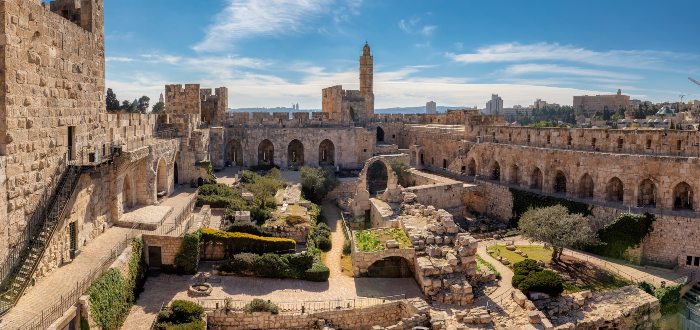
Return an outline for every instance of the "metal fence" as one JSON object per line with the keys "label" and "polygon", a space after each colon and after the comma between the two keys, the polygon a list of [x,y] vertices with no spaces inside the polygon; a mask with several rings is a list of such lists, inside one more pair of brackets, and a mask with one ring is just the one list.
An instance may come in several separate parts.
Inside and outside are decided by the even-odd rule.
{"label": "metal fence", "polygon": [[[194,220],[193,212],[196,202],[198,194],[198,191],[193,194],[193,195],[183,210],[177,215],[172,223],[165,223],[166,218],[163,218],[156,232],[151,234],[164,235],[173,235],[180,236],[187,232],[191,227]],[[184,226],[182,225],[186,220],[187,222]]]}
{"label": "metal fence", "polygon": [[91,285],[101,274],[107,270],[114,261],[124,250],[129,244],[134,236],[134,231],[129,231],[124,238],[116,247],[112,249],[107,257],[103,258],[101,262],[90,271],[88,275],[75,282],[75,287],[71,289],[68,293],[63,294],[48,308],[41,311],[41,315],[35,319],[29,321],[17,328],[21,330],[39,330],[48,328],[54,322],[78,302],[79,297],[83,295]]}
{"label": "metal fence", "polygon": [[[406,298],[404,294],[400,295],[381,297],[365,297],[336,299],[317,301],[283,302],[272,302],[279,307],[279,314],[298,314],[323,312],[361,308],[379,305],[401,300]],[[245,307],[251,301],[245,300],[219,299],[199,299],[198,302],[204,309],[209,311],[221,309],[226,309],[232,311],[244,311]]]}

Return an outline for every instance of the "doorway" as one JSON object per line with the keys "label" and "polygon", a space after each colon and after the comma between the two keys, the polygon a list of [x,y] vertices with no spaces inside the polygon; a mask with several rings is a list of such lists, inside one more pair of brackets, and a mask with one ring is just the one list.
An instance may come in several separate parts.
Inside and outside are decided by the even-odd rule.
{"label": "doorway", "polygon": [[161,268],[162,266],[162,262],[161,247],[159,246],[149,246],[148,249],[148,254],[149,268]]}

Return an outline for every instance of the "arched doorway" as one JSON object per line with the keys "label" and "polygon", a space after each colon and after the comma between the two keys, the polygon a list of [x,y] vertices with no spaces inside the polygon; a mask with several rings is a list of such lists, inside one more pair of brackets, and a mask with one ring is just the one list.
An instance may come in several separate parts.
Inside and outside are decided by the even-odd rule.
{"label": "arched doorway", "polygon": [[511,166],[511,176],[510,180],[512,184],[516,184],[516,185],[520,183],[519,168],[518,166],[514,164],[514,165]]}
{"label": "arched doorway", "polygon": [[497,161],[492,165],[491,172],[491,179],[493,180],[500,181],[501,176],[500,165]]}
{"label": "arched doorway", "polygon": [[412,277],[412,274],[410,264],[405,258],[396,256],[388,257],[376,261],[368,267],[366,277],[388,278],[407,278]]}
{"label": "arched doorway", "polygon": [[694,210],[693,205],[693,191],[689,184],[685,182],[681,182],[674,187],[673,194],[673,208],[679,210]]}
{"label": "arched doorway", "polygon": [[566,177],[562,171],[557,171],[557,172],[554,179],[554,184],[553,188],[555,193],[559,193],[563,194],[567,192],[567,181]]}
{"label": "arched doorway", "polygon": [[331,166],[335,165],[335,148],[333,142],[327,139],[325,139],[320,143],[319,148],[319,166]]}
{"label": "arched doorway", "polygon": [[384,142],[384,135],[385,135],[384,131],[381,127],[377,127],[376,134],[376,139],[377,143],[382,142]]}
{"label": "arched doorway", "polygon": [[587,172],[581,179],[579,183],[579,197],[582,198],[592,198],[594,193],[594,183],[592,178]]}
{"label": "arched doorway", "polygon": [[612,177],[609,181],[606,187],[606,200],[610,202],[619,202],[619,203],[623,202],[624,194],[624,187],[622,181],[616,177]]}
{"label": "arched doorway", "polygon": [[174,184],[179,184],[178,169],[178,165],[176,161],[174,164],[173,170],[174,180]]}
{"label": "arched doorway", "polygon": [[474,159],[473,158],[469,160],[467,167],[467,175],[472,176],[476,176],[477,170],[476,163]]}
{"label": "arched doorway", "polygon": [[655,208],[656,204],[656,197],[655,184],[649,179],[645,179],[640,183],[639,187],[639,191],[637,204],[638,207],[642,207]]}
{"label": "arched doorway", "polygon": [[260,144],[258,148],[258,165],[274,165],[274,145],[269,140],[265,139]]}
{"label": "arched doorway", "polygon": [[156,191],[158,195],[162,195],[167,194],[168,190],[168,175],[167,164],[165,160],[161,158],[158,163],[157,167],[157,171],[156,175],[157,177],[156,184],[157,182],[157,187]]}
{"label": "arched doorway", "polygon": [[289,143],[288,148],[287,158],[289,167],[299,167],[304,165],[304,146],[299,140],[295,139]]}
{"label": "arched doorway", "polygon": [[536,167],[533,171],[531,175],[530,186],[530,188],[538,190],[541,190],[542,188],[543,175],[540,169]]}
{"label": "arched doorway", "polygon": [[134,199],[134,195],[133,188],[130,175],[126,175],[123,180],[122,191],[122,204],[124,212],[134,207],[135,206]]}
{"label": "arched doorway", "polygon": [[241,143],[235,139],[228,142],[226,149],[226,155],[225,162],[226,166],[243,166],[243,158],[242,160],[243,151]]}
{"label": "arched doorway", "polygon": [[367,174],[367,188],[370,194],[374,195],[387,189],[388,179],[388,169],[382,161],[375,161],[368,167]]}

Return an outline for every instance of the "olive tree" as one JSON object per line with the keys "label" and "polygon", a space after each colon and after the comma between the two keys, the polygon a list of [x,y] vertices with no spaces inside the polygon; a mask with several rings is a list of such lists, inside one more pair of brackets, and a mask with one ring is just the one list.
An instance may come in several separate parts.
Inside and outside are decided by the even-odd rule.
{"label": "olive tree", "polygon": [[591,227],[589,221],[583,216],[579,214],[572,214],[563,206],[558,205],[544,208],[531,209],[524,213],[520,219],[518,227],[522,235],[532,240],[543,242],[552,247],[552,261],[558,261],[564,248],[572,248],[594,243],[596,239],[595,233]]}

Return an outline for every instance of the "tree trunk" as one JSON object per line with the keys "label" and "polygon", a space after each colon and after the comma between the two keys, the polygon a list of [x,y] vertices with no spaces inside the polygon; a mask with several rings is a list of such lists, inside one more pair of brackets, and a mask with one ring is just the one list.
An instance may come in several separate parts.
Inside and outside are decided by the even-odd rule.
{"label": "tree trunk", "polygon": [[560,260],[561,255],[563,251],[563,248],[561,247],[554,247],[553,245],[552,250],[552,261],[556,263]]}

